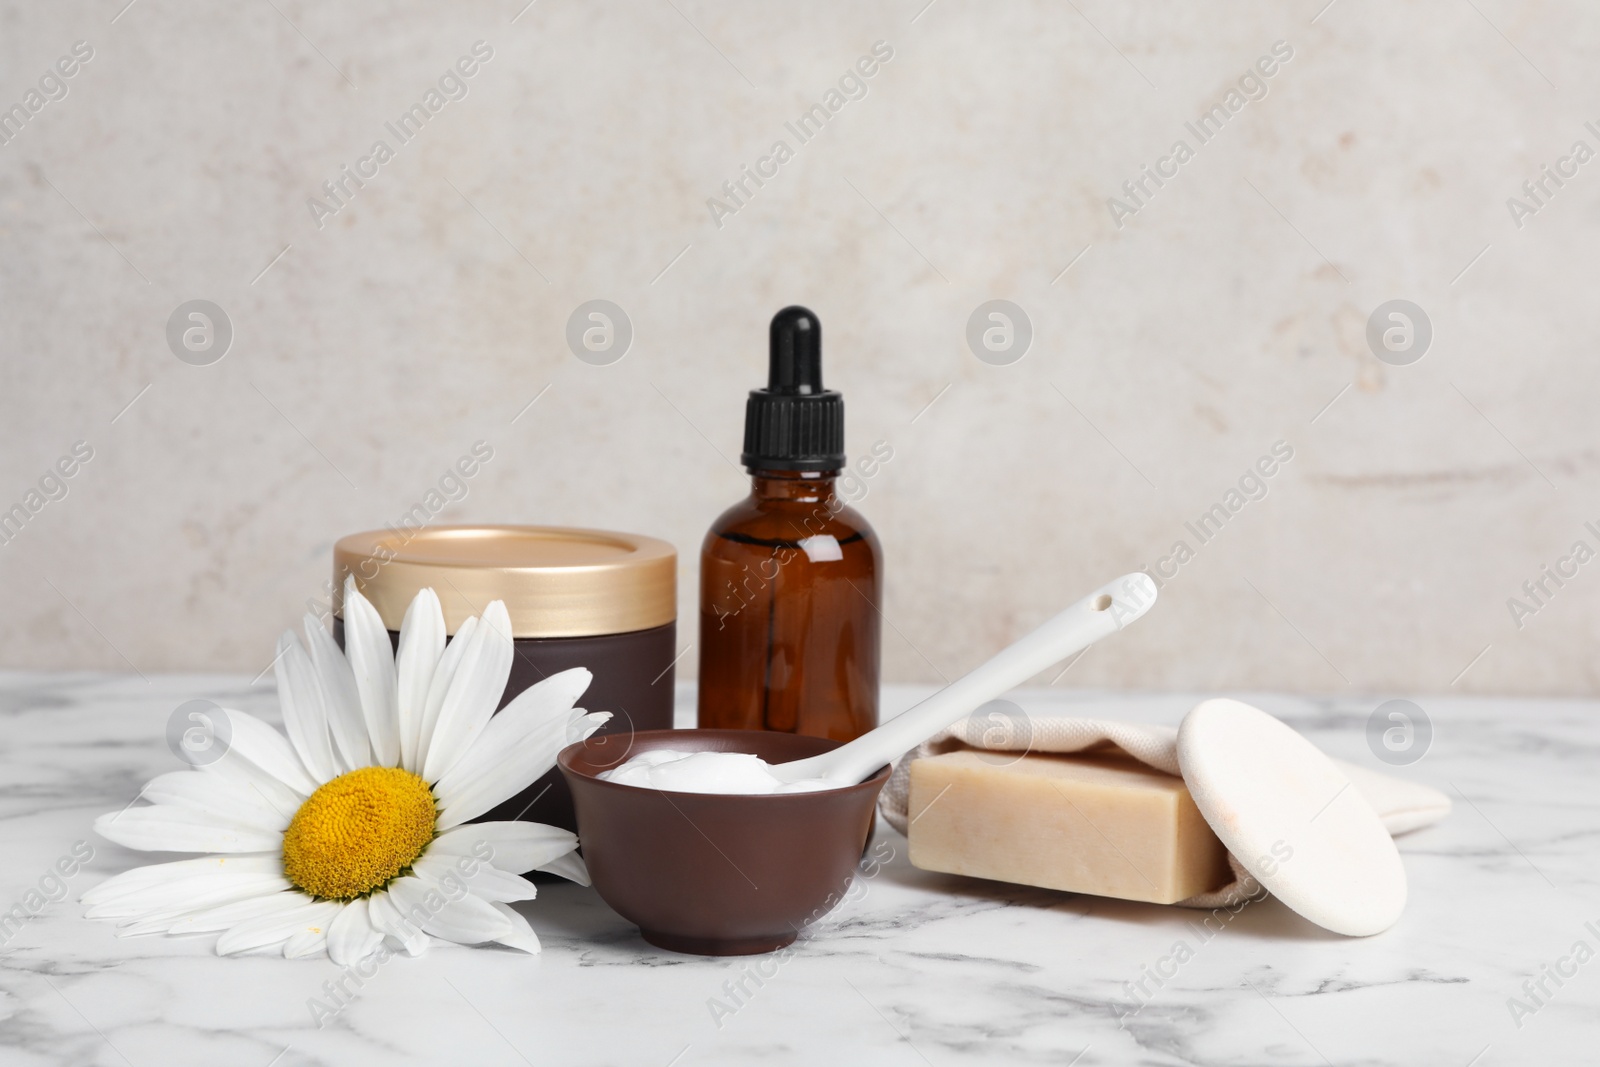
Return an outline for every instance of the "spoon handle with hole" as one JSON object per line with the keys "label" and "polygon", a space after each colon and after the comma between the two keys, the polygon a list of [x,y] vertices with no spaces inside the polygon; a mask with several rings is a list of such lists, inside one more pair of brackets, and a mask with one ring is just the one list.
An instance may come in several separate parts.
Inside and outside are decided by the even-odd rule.
{"label": "spoon handle with hole", "polygon": [[830,752],[818,756],[773,766],[771,771],[784,782],[823,777],[840,785],[855,784],[968,714],[1059,661],[1082,650],[1144,615],[1157,599],[1157,587],[1146,574],[1135,572],[1102,586],[1005,649],[979,667],[881,726]]}

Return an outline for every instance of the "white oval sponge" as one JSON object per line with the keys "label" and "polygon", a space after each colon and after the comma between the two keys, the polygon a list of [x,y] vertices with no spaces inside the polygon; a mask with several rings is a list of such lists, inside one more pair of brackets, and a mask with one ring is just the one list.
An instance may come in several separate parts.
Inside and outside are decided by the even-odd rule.
{"label": "white oval sponge", "polygon": [[1178,735],[1178,758],[1185,783],[1204,818],[1229,850],[1276,898],[1314,924],[1344,935],[1365,936],[1384,931],[1399,918],[1406,900],[1406,875],[1397,849],[1378,815],[1331,759],[1293,729],[1259,709],[1236,700],[1221,698],[1203,701],[1185,717]]}

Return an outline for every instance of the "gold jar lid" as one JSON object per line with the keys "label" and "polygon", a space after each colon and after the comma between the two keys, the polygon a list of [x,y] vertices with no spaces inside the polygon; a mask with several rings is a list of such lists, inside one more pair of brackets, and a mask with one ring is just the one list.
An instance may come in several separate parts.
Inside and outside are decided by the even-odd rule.
{"label": "gold jar lid", "polygon": [[342,593],[346,575],[354,574],[358,589],[370,601],[389,630],[398,631],[407,608],[419,590],[432,586],[441,603],[448,635],[497,598],[506,604],[515,638],[571,637],[629,632],[662,626],[676,619],[676,552],[672,545],[656,538],[591,529],[497,525],[493,526],[435,526],[417,531],[383,530],[352,534],[340,539],[334,547],[334,614],[343,617]]}

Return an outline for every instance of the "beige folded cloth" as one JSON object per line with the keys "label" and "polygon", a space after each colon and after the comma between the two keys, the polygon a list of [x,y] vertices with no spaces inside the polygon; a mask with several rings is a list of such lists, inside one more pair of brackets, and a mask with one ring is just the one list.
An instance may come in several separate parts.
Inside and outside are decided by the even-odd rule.
{"label": "beige folded cloth", "polygon": [[[1090,719],[1060,714],[1028,714],[1022,723],[1001,715],[986,717],[979,711],[901,758],[879,798],[879,810],[892,827],[906,834],[911,761],[965,748],[1043,753],[1069,753],[1109,747],[1117,748],[1150,767],[1181,778],[1177,752],[1176,728]],[[1435,824],[1451,810],[1451,800],[1438,790],[1334,759],[1334,763],[1380,817],[1392,836]],[[1179,906],[1207,909],[1236,906],[1244,899],[1261,897],[1263,886],[1230,854],[1229,860],[1235,879],[1224,887],[1177,902]]]}

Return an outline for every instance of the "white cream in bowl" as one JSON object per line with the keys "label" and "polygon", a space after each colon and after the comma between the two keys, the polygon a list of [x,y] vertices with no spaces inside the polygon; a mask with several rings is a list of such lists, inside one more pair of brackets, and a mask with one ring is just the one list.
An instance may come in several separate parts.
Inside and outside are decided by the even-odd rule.
{"label": "white cream in bowl", "polygon": [[775,777],[767,762],[752,754],[721,751],[692,751],[661,748],[642,752],[619,766],[597,774],[598,778],[620,784],[668,791],[742,795],[812,792],[839,787],[839,783],[823,779],[808,779],[786,783]]}

